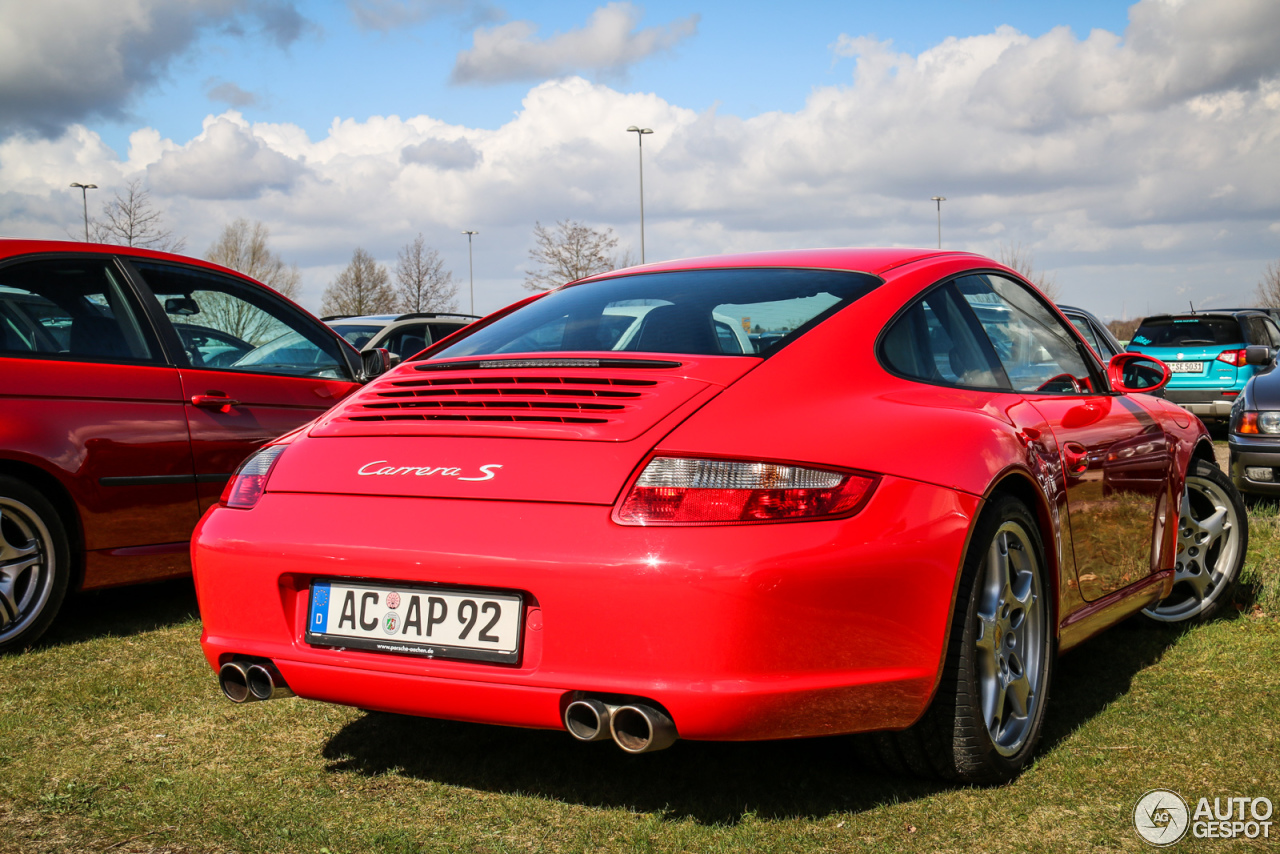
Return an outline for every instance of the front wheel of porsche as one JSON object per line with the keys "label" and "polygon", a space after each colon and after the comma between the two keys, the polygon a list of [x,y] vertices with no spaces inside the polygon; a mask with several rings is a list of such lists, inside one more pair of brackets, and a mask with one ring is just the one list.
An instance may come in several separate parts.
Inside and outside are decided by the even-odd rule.
{"label": "front wheel of porsche", "polygon": [[1188,471],[1179,518],[1174,583],[1170,596],[1142,611],[1146,617],[1159,623],[1183,623],[1208,621],[1229,605],[1238,583],[1248,544],[1248,520],[1244,500],[1227,475],[1214,465],[1197,459]]}
{"label": "front wheel of porsche", "polygon": [[1012,497],[994,498],[981,517],[963,566],[944,670],[933,702],[920,721],[904,732],[871,735],[870,742],[878,759],[890,768],[970,783],[997,784],[1012,780],[1030,760],[1040,736],[1053,663],[1052,592],[1038,526],[1026,506]]}
{"label": "front wheel of porsche", "polygon": [[69,578],[69,550],[63,525],[57,512],[45,497],[24,482],[8,476],[0,476],[0,652],[24,648],[32,643],[46,630],[56,614],[65,595]]}

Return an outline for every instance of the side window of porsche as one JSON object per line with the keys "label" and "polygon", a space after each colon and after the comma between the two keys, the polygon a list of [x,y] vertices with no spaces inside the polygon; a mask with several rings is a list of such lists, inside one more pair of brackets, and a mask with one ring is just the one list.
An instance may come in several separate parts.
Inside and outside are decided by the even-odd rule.
{"label": "side window of porsche", "polygon": [[899,374],[933,383],[978,388],[1008,389],[1008,383],[983,336],[953,285],[948,284],[933,290],[913,304],[895,321],[882,340],[880,352],[885,365]]}
{"label": "side window of porsche", "polygon": [[1003,277],[982,275],[961,278],[957,285],[989,338],[1014,390],[1052,394],[1078,394],[1088,391],[1091,382],[1090,372],[1076,344],[1076,338],[1044,305],[1022,286]]}

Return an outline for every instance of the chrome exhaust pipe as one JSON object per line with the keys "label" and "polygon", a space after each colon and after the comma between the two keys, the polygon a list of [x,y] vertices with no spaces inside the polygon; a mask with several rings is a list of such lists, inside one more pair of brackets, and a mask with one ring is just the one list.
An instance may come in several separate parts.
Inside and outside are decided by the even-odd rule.
{"label": "chrome exhaust pipe", "polygon": [[665,713],[645,704],[637,703],[617,708],[611,716],[609,724],[612,736],[616,744],[626,752],[636,754],[660,750],[671,746],[679,737],[673,721]]}
{"label": "chrome exhaust pipe", "polygon": [[273,663],[254,663],[247,668],[247,688],[252,698],[258,700],[267,700],[291,697],[295,696]]}
{"label": "chrome exhaust pipe", "polygon": [[219,686],[226,697],[231,701],[239,704],[259,699],[252,694],[249,684],[249,666],[240,661],[230,661],[220,667],[218,673],[218,680]]}
{"label": "chrome exhaust pipe", "polygon": [[572,736],[581,741],[590,742],[605,740],[611,738],[610,721],[618,706],[610,705],[596,699],[584,699],[573,702],[565,709],[564,718],[565,727]]}

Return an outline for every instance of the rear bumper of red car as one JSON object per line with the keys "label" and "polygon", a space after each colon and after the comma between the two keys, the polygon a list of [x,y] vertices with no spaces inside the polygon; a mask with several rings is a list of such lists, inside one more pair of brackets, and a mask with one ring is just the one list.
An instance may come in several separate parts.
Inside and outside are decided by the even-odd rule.
{"label": "rear bumper of red car", "polygon": [[[316,700],[421,716],[528,727],[561,728],[564,705],[582,693],[641,697],[665,707],[684,738],[730,740],[798,737],[908,726],[926,708],[936,682],[958,569],[978,498],[918,482],[885,478],[861,513],[846,520],[723,527],[624,527],[611,522],[609,506],[270,493],[252,510],[215,509],[205,516],[193,541],[193,561],[204,629],[202,644],[211,666],[239,656],[271,658],[296,695]],[[307,645],[304,639],[310,583],[333,577],[517,591],[526,599],[521,657],[516,665],[441,660]]]}

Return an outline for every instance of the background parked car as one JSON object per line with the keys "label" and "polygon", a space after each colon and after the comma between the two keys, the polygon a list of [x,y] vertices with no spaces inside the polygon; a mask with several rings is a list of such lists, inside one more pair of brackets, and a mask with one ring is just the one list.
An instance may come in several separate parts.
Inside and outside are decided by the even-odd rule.
{"label": "background parked car", "polygon": [[1059,304],[1058,309],[1066,316],[1104,362],[1120,352],[1124,352],[1124,348],[1107,327],[1095,316],[1085,309]]}
{"label": "background parked car", "polygon": [[66,592],[168,578],[190,572],[188,538],[201,513],[214,504],[238,464],[260,445],[316,417],[357,387],[366,370],[358,353],[324,324],[275,292],[232,271],[189,258],[122,247],[76,243],[0,240],[0,649],[21,648],[36,639],[53,619]]}
{"label": "background parked car", "polygon": [[1227,419],[1233,404],[1254,372],[1254,366],[1246,363],[1245,350],[1249,345],[1263,345],[1273,348],[1280,347],[1280,329],[1268,313],[1256,309],[1244,309],[1146,317],[1135,332],[1128,350],[1154,356],[1169,365],[1173,376],[1165,390],[1167,398],[1204,419]]}
{"label": "background parked car", "polygon": [[1261,346],[1250,346],[1246,353],[1246,361],[1258,370],[1246,384],[1231,411],[1228,439],[1231,478],[1236,487],[1243,493],[1261,496],[1280,496],[1280,371],[1274,370],[1276,350]]}
{"label": "background parked car", "polygon": [[407,358],[447,336],[465,327],[479,318],[473,315],[446,313],[409,313],[397,315],[377,315],[355,316],[332,315],[321,318],[361,352],[377,348],[386,348],[397,362]]}

